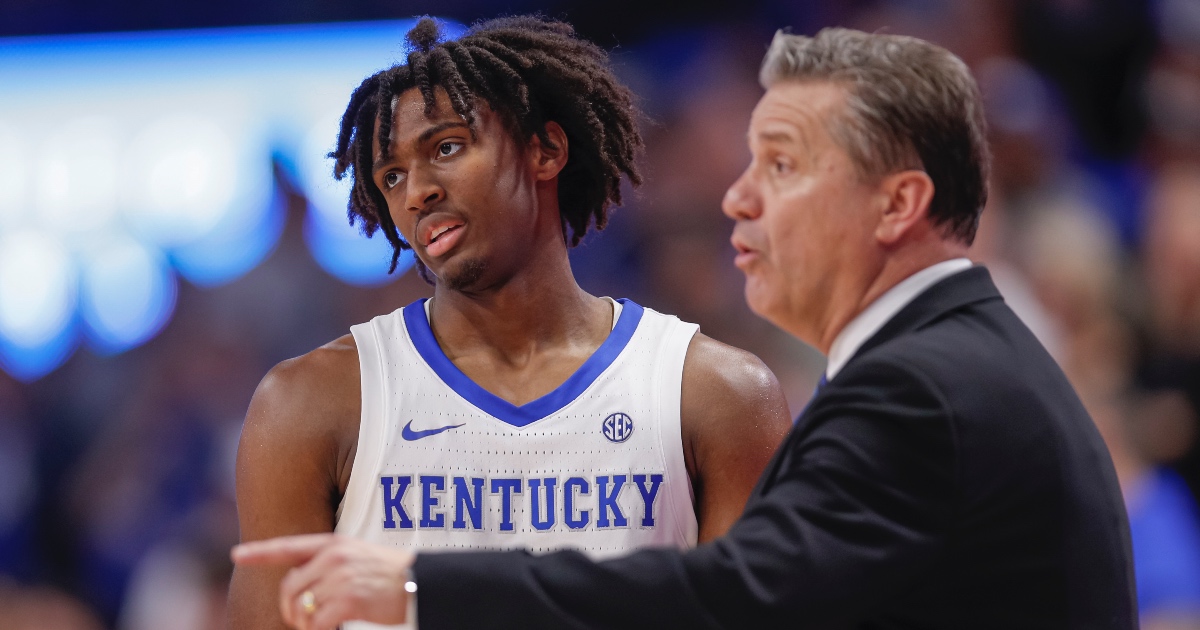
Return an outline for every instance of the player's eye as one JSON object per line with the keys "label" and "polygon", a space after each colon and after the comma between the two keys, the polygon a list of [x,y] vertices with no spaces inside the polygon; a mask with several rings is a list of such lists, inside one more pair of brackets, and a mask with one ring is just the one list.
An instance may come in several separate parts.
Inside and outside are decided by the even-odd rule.
{"label": "player's eye", "polygon": [[455,154],[461,150],[463,146],[463,143],[457,142],[448,142],[439,143],[437,151],[439,157],[446,157]]}
{"label": "player's eye", "polygon": [[772,168],[775,174],[782,175],[789,173],[792,167],[789,161],[782,159],[775,159],[772,164]]}
{"label": "player's eye", "polygon": [[389,190],[400,184],[403,180],[403,174],[393,171],[387,173],[384,177],[385,188]]}

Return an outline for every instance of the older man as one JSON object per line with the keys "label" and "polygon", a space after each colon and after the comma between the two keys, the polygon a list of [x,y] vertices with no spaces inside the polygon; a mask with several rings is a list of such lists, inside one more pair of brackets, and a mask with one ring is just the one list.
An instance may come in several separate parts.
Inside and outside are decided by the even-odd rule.
{"label": "older man", "polygon": [[305,562],[285,579],[280,600],[286,616],[299,628],[330,628],[337,620],[363,617],[389,623],[403,619],[412,592],[419,592],[419,628],[654,628],[1135,628],[1135,613],[1127,521],[1111,462],[1093,425],[1059,368],[1000,298],[986,271],[965,260],[985,200],[988,163],[979,93],[964,64],[942,48],[911,38],[828,29],[813,38],[777,34],[760,74],[766,92],[752,115],[749,136],[753,162],[725,196],[724,211],[735,220],[736,265],[747,275],[746,298],[755,312],[829,355],[826,379],[765,471],[742,516],[726,536],[687,553],[656,549],[597,564],[572,551],[536,557],[522,552],[453,554],[379,554],[362,543],[327,537],[281,539],[234,551],[238,562]]}

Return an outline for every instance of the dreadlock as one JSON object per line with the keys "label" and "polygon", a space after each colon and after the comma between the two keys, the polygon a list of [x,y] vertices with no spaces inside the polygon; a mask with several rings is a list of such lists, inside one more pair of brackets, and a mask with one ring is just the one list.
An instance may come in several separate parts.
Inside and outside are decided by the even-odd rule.
{"label": "dreadlock", "polygon": [[506,17],[476,24],[459,40],[441,42],[439,25],[429,17],[422,18],[405,36],[412,49],[405,62],[366,78],[353,93],[342,119],[336,149],[328,155],[335,160],[334,175],[339,180],[351,172],[353,184],[347,212],[351,224],[358,220],[367,237],[380,229],[393,247],[390,271],[395,271],[400,254],[411,246],[400,237],[382,194],[372,180],[372,138],[377,137],[384,158],[389,154],[393,114],[390,106],[396,96],[416,87],[424,98],[426,116],[435,109],[435,87],[444,88],[454,111],[475,129],[475,100],[481,99],[500,115],[515,138],[526,144],[536,135],[543,144],[556,149],[546,132],[546,122],[555,121],[566,131],[571,157],[559,175],[558,198],[564,233],[571,247],[578,244],[592,225],[603,230],[611,205],[620,204],[622,173],[636,186],[642,181],[633,159],[643,143],[636,127],[632,93],[615,78],[603,49],[576,36],[571,25],[534,16]]}

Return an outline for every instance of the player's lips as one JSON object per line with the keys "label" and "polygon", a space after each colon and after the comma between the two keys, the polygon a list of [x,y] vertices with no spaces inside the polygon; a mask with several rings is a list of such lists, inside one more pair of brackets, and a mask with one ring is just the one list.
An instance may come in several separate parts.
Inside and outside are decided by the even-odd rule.
{"label": "player's lips", "polygon": [[418,226],[418,240],[425,250],[426,254],[433,258],[439,257],[450,251],[461,239],[465,222],[460,219],[444,214],[432,214],[421,220]]}

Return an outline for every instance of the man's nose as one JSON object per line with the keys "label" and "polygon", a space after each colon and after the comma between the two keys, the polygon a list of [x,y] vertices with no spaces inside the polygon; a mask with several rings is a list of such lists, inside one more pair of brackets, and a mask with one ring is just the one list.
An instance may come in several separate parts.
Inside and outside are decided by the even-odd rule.
{"label": "man's nose", "polygon": [[752,183],[749,168],[736,181],[731,184],[724,196],[722,203],[722,209],[725,215],[734,220],[750,220],[758,217],[761,212],[761,203]]}
{"label": "man's nose", "polygon": [[444,189],[436,178],[420,169],[415,169],[408,174],[405,205],[409,211],[420,212],[427,209],[445,198],[446,194]]}

